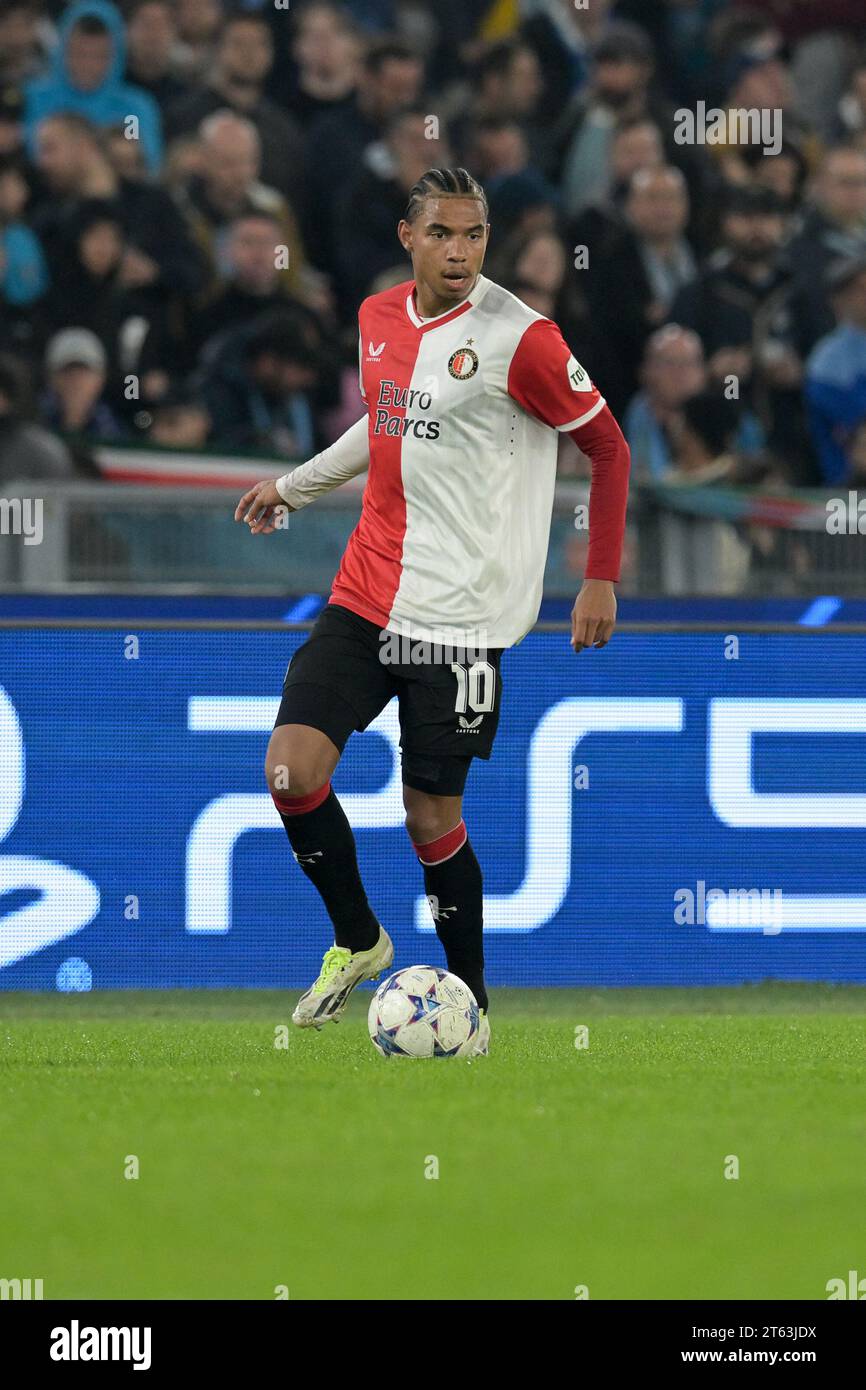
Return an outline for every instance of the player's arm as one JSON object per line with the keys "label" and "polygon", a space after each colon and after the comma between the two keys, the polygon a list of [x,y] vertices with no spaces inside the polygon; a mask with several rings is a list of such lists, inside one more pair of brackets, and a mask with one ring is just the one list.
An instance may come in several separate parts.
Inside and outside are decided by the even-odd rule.
{"label": "player's arm", "polygon": [[571,613],[572,634],[571,642],[576,653],[587,647],[603,647],[612,635],[616,619],[617,605],[614,584],[619,581],[625,525],[630,461],[629,447],[607,404],[591,421],[568,432],[578,447],[591,460],[591,474],[589,512],[589,547],[584,582]]}
{"label": "player's arm", "polygon": [[258,483],[240,499],[234,515],[236,521],[246,521],[252,534],[268,534],[276,530],[276,508],[283,507],[290,512],[300,510],[320,496],[365,471],[369,465],[368,420],[366,414],[330,446],[310,460],[279,478]]}
{"label": "player's arm", "polygon": [[510,364],[507,393],[531,414],[562,433],[567,433],[591,462],[588,558],[583,585],[572,610],[572,645],[577,653],[589,646],[603,647],[613,633],[617,606],[614,585],[619,580],[625,525],[630,459],[629,447],[610,409],[582,367],[572,355],[558,327],[551,320],[538,320],[526,330]]}

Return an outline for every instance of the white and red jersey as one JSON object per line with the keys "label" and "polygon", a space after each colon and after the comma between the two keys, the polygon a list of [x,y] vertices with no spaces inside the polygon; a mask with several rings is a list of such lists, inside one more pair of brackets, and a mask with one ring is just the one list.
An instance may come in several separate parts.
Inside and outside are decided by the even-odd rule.
{"label": "white and red jersey", "polygon": [[508,648],[532,628],[540,607],[554,495],[559,433],[569,432],[593,460],[588,577],[618,579],[627,492],[628,450],[606,404],[553,323],[481,275],[470,295],[456,307],[428,321],[418,317],[413,280],[368,298],[359,308],[361,389],[367,408],[364,441],[360,422],[327,451],[279,481],[279,490],[291,506],[304,506],[319,493],[369,466],[360,519],[347,545],[329,598],[384,628],[430,642]]}

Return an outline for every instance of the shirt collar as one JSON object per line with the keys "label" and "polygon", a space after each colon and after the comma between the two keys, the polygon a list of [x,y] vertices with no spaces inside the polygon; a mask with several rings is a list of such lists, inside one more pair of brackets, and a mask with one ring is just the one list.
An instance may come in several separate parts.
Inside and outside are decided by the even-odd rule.
{"label": "shirt collar", "polygon": [[440,326],[467,312],[478,304],[486,293],[491,283],[487,278],[479,274],[472,291],[460,304],[440,315],[426,321],[422,320],[417,313],[414,298],[415,288],[414,281],[410,286],[405,303],[406,314],[412,324],[423,333]]}

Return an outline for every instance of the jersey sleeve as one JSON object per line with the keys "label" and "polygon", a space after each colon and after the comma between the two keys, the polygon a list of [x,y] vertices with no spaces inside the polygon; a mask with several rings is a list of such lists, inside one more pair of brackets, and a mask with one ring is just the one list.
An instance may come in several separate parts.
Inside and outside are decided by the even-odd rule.
{"label": "jersey sleeve", "polygon": [[363,400],[367,403],[367,398],[364,386],[363,375],[363,340],[361,332],[359,330],[358,357],[358,363],[359,385],[360,393]]}
{"label": "jersey sleeve", "polygon": [[604,409],[605,401],[582,366],[577,362],[557,325],[549,319],[539,319],[532,323],[524,332],[511,361],[508,374],[507,393],[525,410],[543,423],[563,432],[574,430],[594,419]]}
{"label": "jersey sleeve", "polygon": [[609,408],[602,402],[602,409],[592,420],[570,432],[570,437],[591,462],[591,477],[589,507],[589,543],[585,578],[619,582],[626,521],[630,459],[629,447]]}
{"label": "jersey sleeve", "polygon": [[321,495],[330,491],[369,468],[368,418],[366,414],[330,446],[310,460],[276,480],[275,485],[278,493],[289,506],[299,511]]}

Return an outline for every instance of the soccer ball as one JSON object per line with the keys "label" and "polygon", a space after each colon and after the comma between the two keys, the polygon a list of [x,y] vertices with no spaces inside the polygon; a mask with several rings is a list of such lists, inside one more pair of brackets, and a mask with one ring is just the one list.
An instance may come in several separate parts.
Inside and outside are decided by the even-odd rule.
{"label": "soccer ball", "polygon": [[383,982],[375,994],[368,1013],[368,1024],[371,1041],[383,1056],[424,1057],[466,1056],[470,1054],[479,1029],[479,1010],[474,995],[465,983],[454,974],[428,965],[417,965],[396,972]]}

